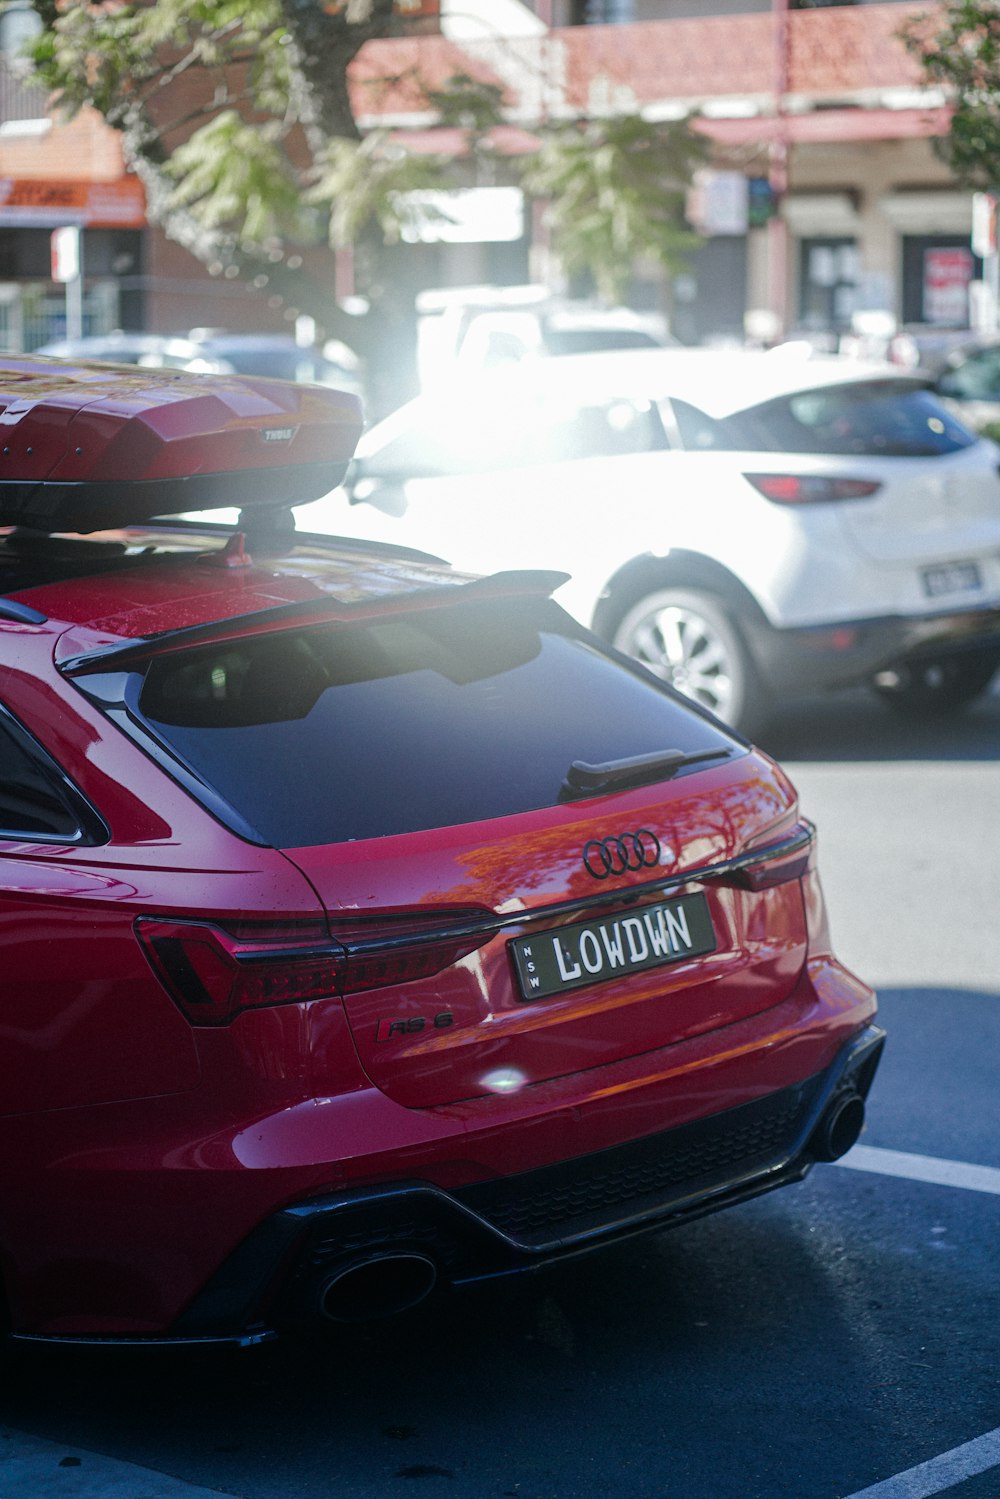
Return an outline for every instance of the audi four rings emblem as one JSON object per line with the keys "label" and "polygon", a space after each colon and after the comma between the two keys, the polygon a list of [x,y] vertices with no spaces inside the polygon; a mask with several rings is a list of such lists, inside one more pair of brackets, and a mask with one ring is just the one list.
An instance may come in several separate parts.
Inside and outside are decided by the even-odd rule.
{"label": "audi four rings emblem", "polygon": [[659,862],[661,853],[661,842],[649,828],[641,828],[635,832],[631,831],[599,840],[590,840],[584,846],[582,854],[585,867],[594,878],[601,880],[630,871],[638,871],[645,867],[653,867]]}

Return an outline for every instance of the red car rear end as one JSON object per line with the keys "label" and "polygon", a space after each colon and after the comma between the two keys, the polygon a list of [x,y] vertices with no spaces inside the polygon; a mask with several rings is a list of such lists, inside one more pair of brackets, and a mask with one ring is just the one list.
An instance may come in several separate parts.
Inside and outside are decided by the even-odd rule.
{"label": "red car rear end", "polygon": [[420,555],[284,535],[271,523],[243,544],[213,529],[157,524],[91,538],[10,531],[0,548],[7,578],[0,744],[9,789],[0,808],[0,902],[5,964],[2,1254],[11,1325],[16,1336],[257,1340],[286,1325],[400,1311],[434,1288],[540,1266],[638,1231],[664,1227],[795,1180],[854,1143],[881,1046],[872,993],[831,955],[812,833],[781,770],[626,659],[609,653],[547,597],[559,577],[520,573],[470,580]]}

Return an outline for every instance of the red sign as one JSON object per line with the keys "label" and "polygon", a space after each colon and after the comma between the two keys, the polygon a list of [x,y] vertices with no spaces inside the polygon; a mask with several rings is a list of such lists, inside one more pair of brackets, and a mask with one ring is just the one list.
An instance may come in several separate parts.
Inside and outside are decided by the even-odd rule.
{"label": "red sign", "polygon": [[973,278],[974,264],[971,251],[964,247],[928,249],[924,255],[923,313],[925,321],[937,324],[964,325],[969,321],[969,284]]}
{"label": "red sign", "polygon": [[8,218],[23,224],[34,221],[41,225],[56,225],[69,222],[91,227],[140,228],[146,223],[144,191],[137,178],[123,178],[106,182],[0,178],[0,228]]}

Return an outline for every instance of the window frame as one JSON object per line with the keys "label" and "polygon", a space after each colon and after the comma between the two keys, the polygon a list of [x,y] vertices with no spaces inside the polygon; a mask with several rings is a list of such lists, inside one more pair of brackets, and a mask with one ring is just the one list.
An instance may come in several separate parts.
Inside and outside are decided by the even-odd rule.
{"label": "window frame", "polygon": [[40,832],[36,830],[15,830],[5,825],[3,807],[0,803],[0,843],[39,844],[58,847],[99,846],[110,841],[110,831],[104,820],[55,759],[24,726],[4,703],[0,702],[0,734],[6,734],[18,749],[33,763],[76,825],[75,834]]}

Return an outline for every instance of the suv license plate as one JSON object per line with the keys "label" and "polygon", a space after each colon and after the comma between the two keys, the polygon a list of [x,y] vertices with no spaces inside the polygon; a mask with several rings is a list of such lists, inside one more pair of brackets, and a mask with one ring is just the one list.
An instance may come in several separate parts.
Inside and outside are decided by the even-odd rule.
{"label": "suv license plate", "polygon": [[977,563],[970,561],[935,566],[924,569],[921,575],[924,592],[929,597],[934,598],[944,595],[956,593],[974,592],[982,588],[982,577]]}
{"label": "suv license plate", "polygon": [[634,909],[628,913],[544,931],[508,942],[523,998],[530,1001],[711,952],[717,945],[705,895],[699,893]]}

